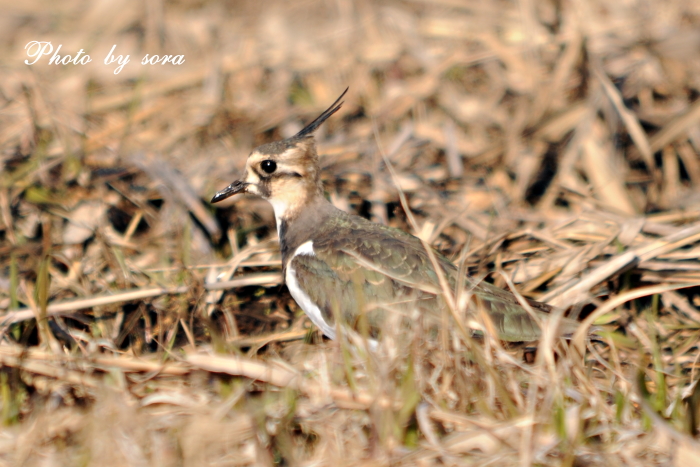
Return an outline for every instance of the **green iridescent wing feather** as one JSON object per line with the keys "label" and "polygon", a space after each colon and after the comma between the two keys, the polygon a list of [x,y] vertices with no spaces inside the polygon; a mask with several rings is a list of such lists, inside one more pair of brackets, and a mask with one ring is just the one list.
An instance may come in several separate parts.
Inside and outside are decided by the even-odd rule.
{"label": "green iridescent wing feather", "polygon": [[[299,285],[322,310],[328,322],[333,322],[337,312],[348,322],[353,323],[359,311],[367,308],[370,325],[380,325],[384,310],[391,309],[408,309],[408,303],[417,303],[420,310],[436,314],[445,303],[435,295],[440,293],[439,281],[429,257],[419,239],[400,230],[372,223],[356,216],[342,215],[331,221],[312,239],[315,256],[306,255],[294,257],[292,262]],[[467,280],[465,285],[473,294],[473,299],[487,311],[501,339],[509,341],[528,341],[538,339],[541,330],[513,294],[487,283],[474,284]],[[452,287],[457,273],[455,266],[436,252],[436,257]],[[550,310],[547,305],[528,300],[535,313],[545,316]],[[563,333],[571,333],[576,322],[565,320]]]}

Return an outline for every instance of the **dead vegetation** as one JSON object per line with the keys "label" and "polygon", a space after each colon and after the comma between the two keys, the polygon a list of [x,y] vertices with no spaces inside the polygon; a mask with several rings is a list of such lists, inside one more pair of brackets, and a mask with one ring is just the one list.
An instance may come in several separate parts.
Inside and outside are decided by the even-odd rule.
{"label": "dead vegetation", "polygon": [[[2,2],[0,57],[0,303],[2,328],[0,386],[0,461],[5,465],[381,465],[691,465],[700,462],[696,423],[700,312],[700,3],[692,1],[503,1],[307,2],[261,6],[254,2],[133,1],[67,2]],[[326,187],[332,201],[344,209],[410,230],[399,196],[399,187],[418,223],[418,234],[478,276],[536,299],[580,312],[584,327],[603,326],[599,341],[587,342],[582,331],[568,344],[548,336],[535,346],[507,346],[493,339],[474,340],[452,323],[439,336],[423,333],[420,325],[388,339],[377,351],[322,340],[282,286],[272,210],[261,200],[237,199],[215,208],[206,201],[237,177],[252,146],[292,134],[348,86],[345,108],[318,133]],[[94,60],[86,65],[24,65],[26,43],[47,40],[73,56],[82,47]],[[184,65],[140,65],[144,54],[185,54]],[[102,61],[113,45],[132,59],[118,74]],[[392,180],[383,155],[397,173]]]}

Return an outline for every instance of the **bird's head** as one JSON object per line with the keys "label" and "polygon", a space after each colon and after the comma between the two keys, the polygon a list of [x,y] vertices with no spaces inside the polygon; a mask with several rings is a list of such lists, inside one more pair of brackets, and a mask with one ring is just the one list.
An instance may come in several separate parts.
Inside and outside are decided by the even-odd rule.
{"label": "bird's head", "polygon": [[247,159],[244,176],[215,194],[210,202],[215,203],[239,193],[247,193],[257,195],[269,201],[275,210],[276,217],[281,218],[287,217],[291,214],[290,210],[296,210],[309,198],[323,193],[319,171],[319,163],[313,133],[323,122],[340,109],[343,103],[341,100],[349,89],[346,89],[330,107],[295,135],[287,139],[262,145],[254,149]]}

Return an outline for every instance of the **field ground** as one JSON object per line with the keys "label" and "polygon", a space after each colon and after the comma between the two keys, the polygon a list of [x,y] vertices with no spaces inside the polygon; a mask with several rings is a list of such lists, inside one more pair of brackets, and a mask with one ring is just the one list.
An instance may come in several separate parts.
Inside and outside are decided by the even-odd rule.
{"label": "field ground", "polygon": [[[0,347],[0,464],[35,466],[82,465],[446,465],[639,466],[700,464],[697,415],[700,341],[700,2],[689,0],[350,1],[306,0],[295,4],[196,0],[16,2],[0,1],[0,309],[2,328]],[[282,284],[273,212],[264,201],[240,197],[212,207],[211,196],[238,177],[253,146],[293,134],[332,102],[349,85],[344,107],[317,134],[327,195],[339,207],[416,233],[477,277],[562,308],[582,320],[581,331],[567,342],[548,332],[541,342],[506,345],[493,338],[472,338],[465,326],[483,326],[478,314],[458,326],[450,315],[437,335],[416,324],[388,336],[374,353],[361,342],[339,344],[323,339],[300,311]],[[74,59],[80,48],[93,59],[89,64],[49,65],[49,56],[25,66],[30,41],[49,41]],[[143,55],[184,55],[184,64],[141,65]],[[114,54],[131,56],[121,70],[103,61],[115,44]],[[600,326],[596,340],[585,338],[593,325]]]}

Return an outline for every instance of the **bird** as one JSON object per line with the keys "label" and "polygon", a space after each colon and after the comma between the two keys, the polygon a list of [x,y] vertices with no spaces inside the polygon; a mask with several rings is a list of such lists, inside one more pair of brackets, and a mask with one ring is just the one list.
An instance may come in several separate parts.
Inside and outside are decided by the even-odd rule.
{"label": "bird", "polygon": [[[331,106],[292,137],[264,144],[254,149],[247,158],[244,175],[213,196],[211,203],[217,203],[239,193],[255,195],[269,201],[274,211],[281,254],[284,280],[291,295],[299,306],[324,335],[332,339],[338,339],[338,330],[357,328],[362,322],[373,336],[380,334],[389,313],[403,313],[411,317],[410,310],[418,310],[419,315],[438,317],[448,304],[444,296],[444,283],[454,289],[460,284],[471,293],[471,301],[485,310],[500,340],[511,342],[529,342],[538,340],[542,333],[540,322],[554,311],[549,305],[520,297],[489,283],[460,276],[459,269],[446,257],[434,250],[430,254],[421,240],[403,230],[377,223],[337,208],[325,197],[314,134],[318,127],[341,108],[347,88]],[[577,320],[562,318],[558,328],[561,335],[570,335],[576,330]]]}

